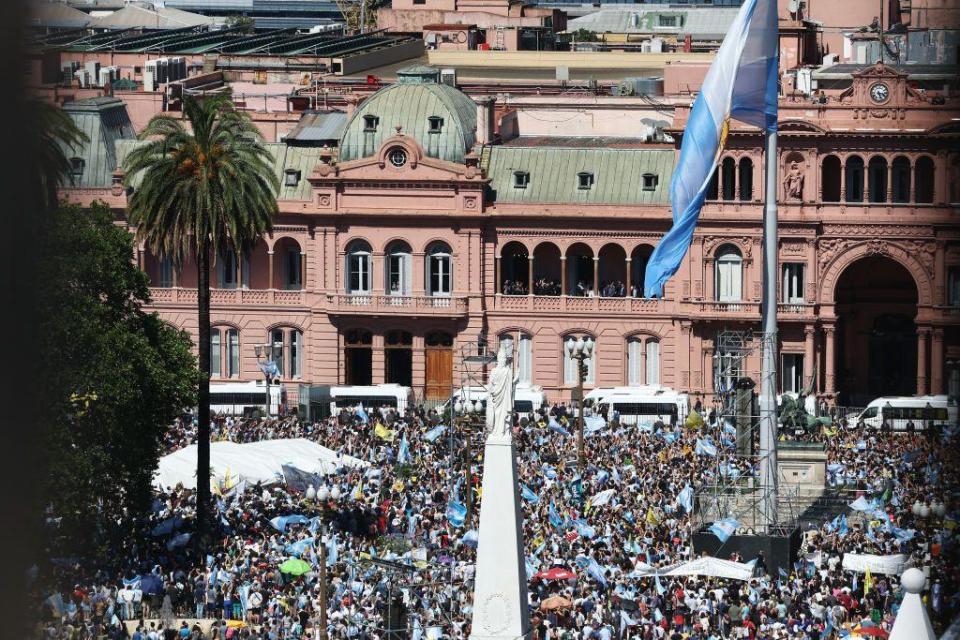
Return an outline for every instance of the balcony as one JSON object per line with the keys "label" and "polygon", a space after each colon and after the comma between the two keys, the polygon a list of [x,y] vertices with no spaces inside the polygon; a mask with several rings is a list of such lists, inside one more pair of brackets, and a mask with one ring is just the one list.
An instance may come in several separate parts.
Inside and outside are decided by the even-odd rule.
{"label": "balcony", "polygon": [[755,320],[759,319],[760,311],[760,303],[745,301],[690,301],[699,317],[706,319],[734,319]]}
{"label": "balcony", "polygon": [[466,315],[468,308],[467,297],[435,296],[417,296],[362,294],[336,294],[328,296],[328,312],[333,314],[348,315],[400,316],[415,317],[421,316],[440,317],[458,317]]}
{"label": "balcony", "polygon": [[[303,306],[305,302],[305,294],[303,290],[251,289],[211,289],[211,306],[257,305],[264,306],[280,306],[284,307]],[[192,288],[157,288],[151,287],[150,292],[152,304],[157,306],[170,305],[197,304],[197,290]]]}
{"label": "balcony", "polygon": [[813,317],[815,304],[804,302],[800,303],[779,303],[777,310],[778,317],[786,320],[793,319],[799,319]]}
{"label": "balcony", "polygon": [[566,312],[578,313],[585,312],[612,313],[633,313],[662,311],[669,302],[664,300],[623,297],[540,296],[499,294],[495,296],[495,308],[499,311]]}

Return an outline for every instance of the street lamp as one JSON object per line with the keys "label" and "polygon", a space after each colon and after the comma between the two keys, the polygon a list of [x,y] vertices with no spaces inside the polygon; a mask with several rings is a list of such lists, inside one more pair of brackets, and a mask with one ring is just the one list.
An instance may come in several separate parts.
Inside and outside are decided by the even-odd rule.
{"label": "street lamp", "polygon": [[471,402],[469,390],[466,390],[465,397],[459,397],[453,405],[454,417],[453,423],[458,432],[462,426],[467,430],[463,437],[464,469],[465,503],[467,510],[467,519],[469,519],[473,504],[473,499],[471,483],[471,468],[472,458],[470,438],[473,431],[482,428],[484,407],[483,403],[479,399]]}
{"label": "street lamp", "polygon": [[[324,483],[316,493],[321,508],[320,521],[319,566],[320,606],[318,623],[319,629],[319,639],[327,640],[327,582],[326,567],[327,563],[326,556],[327,550],[323,538],[326,533],[326,517],[329,506],[328,499],[339,500],[339,490],[335,484],[331,492]],[[336,492],[336,499],[332,496]]]}
{"label": "street lamp", "polygon": [[270,418],[270,385],[271,375],[276,373],[275,355],[277,352],[277,343],[265,343],[263,344],[255,344],[254,349],[258,365],[265,377],[265,417]]}
{"label": "street lamp", "polygon": [[578,466],[582,470],[585,464],[584,437],[584,416],[583,385],[587,375],[588,369],[587,361],[591,360],[595,343],[592,337],[579,337],[575,339],[571,336],[566,340],[565,347],[568,357],[577,361],[577,398],[579,403],[577,441],[577,454]]}

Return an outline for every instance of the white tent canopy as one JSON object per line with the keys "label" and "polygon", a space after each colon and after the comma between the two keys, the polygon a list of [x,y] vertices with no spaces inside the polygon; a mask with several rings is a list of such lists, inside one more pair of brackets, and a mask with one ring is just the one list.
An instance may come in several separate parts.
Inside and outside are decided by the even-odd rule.
{"label": "white tent canopy", "polygon": [[710,576],[747,581],[751,579],[754,569],[752,565],[711,557],[703,557],[677,565],[660,575],[673,576]]}
{"label": "white tent canopy", "polygon": [[901,554],[888,555],[856,554],[846,553],[843,558],[842,565],[843,569],[863,573],[869,569],[873,574],[900,575],[904,570],[912,565],[907,555]]}
{"label": "white tent canopy", "polygon": [[[243,480],[250,484],[258,482],[271,484],[283,481],[282,465],[288,465],[306,473],[327,475],[342,467],[368,467],[369,463],[353,457],[339,454],[328,448],[306,439],[278,439],[250,443],[216,442],[211,443],[211,481],[221,485],[229,473],[231,482]],[[196,488],[197,445],[194,444],[162,457],[154,478],[154,486],[161,488],[172,487],[179,484],[191,489]]]}

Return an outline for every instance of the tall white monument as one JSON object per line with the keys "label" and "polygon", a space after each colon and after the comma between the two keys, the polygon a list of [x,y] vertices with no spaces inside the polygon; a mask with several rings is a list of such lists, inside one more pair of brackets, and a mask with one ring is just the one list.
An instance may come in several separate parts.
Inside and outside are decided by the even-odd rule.
{"label": "tall white monument", "polygon": [[922,571],[916,568],[909,568],[901,575],[901,585],[905,593],[892,629],[888,640],[936,640],[936,636],[920,595],[926,582],[926,577]]}
{"label": "tall white monument", "polygon": [[512,359],[502,345],[497,356],[497,364],[490,375],[486,415],[487,434],[484,452],[484,464],[472,622],[471,640],[502,640],[526,637],[530,631],[527,585],[518,479],[511,429],[515,387],[518,377],[514,375]]}

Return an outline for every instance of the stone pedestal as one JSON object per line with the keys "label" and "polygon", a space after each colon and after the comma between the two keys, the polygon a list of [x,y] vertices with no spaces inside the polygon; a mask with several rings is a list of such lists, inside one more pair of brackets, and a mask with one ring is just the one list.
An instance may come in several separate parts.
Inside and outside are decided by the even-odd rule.
{"label": "stone pedestal", "polygon": [[509,435],[498,437],[490,435],[485,443],[481,506],[479,523],[471,640],[504,640],[525,637],[530,633],[528,601],[519,489],[514,446]]}

